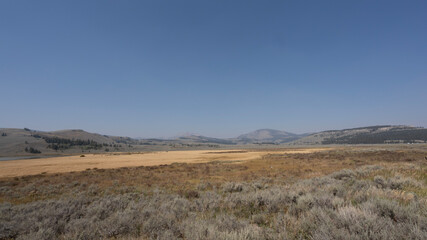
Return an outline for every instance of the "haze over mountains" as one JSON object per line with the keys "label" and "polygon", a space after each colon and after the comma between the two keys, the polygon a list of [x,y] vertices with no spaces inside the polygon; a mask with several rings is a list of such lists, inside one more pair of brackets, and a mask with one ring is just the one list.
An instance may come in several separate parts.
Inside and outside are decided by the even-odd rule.
{"label": "haze over mountains", "polygon": [[187,135],[171,139],[137,139],[126,137],[101,135],[97,133],[91,133],[81,130],[64,130],[47,132],[25,129],[0,128],[0,156],[29,155],[42,153],[45,154],[66,154],[90,152],[105,152],[114,151],[118,152],[139,151],[154,151],[163,150],[219,148],[223,147],[241,145],[300,145],[335,144],[380,144],[403,143],[423,143],[427,142],[427,129],[420,127],[414,127],[402,125],[382,125],[339,130],[332,130],[309,134],[296,134],[284,131],[269,129],[261,129],[229,139],[215,138],[197,135]]}
{"label": "haze over mountains", "polygon": [[243,143],[273,143],[277,144],[290,142],[301,138],[308,135],[309,134],[296,134],[288,132],[278,130],[270,129],[261,129],[245,134],[243,134],[237,137],[237,140]]}
{"label": "haze over mountains", "polygon": [[397,143],[423,143],[427,141],[427,129],[420,127],[415,127],[403,125],[383,125],[379,126],[373,126],[356,128],[339,130],[330,130],[312,134],[293,142],[293,144],[365,144]]}
{"label": "haze over mountains", "polygon": [[427,129],[420,127],[415,127],[403,125],[379,125],[377,126],[372,126],[355,128],[338,130],[331,130],[314,133],[298,134],[272,129],[260,129],[249,133],[243,134],[235,138],[227,139],[210,138],[197,135],[193,135],[177,138],[180,139],[184,139],[203,142],[214,142],[226,144],[279,144],[302,145],[325,144],[373,144],[396,143],[422,143],[427,141]]}

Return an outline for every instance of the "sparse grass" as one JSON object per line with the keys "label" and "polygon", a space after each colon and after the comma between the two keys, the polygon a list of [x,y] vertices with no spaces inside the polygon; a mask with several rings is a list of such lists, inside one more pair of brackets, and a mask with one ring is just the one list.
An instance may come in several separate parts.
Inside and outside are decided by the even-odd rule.
{"label": "sparse grass", "polygon": [[44,174],[3,179],[0,182],[0,239],[207,239],[427,239],[427,188],[425,151],[410,150],[397,152],[389,150],[358,149],[315,153],[283,154],[270,154],[261,159],[238,163],[215,162],[195,164],[176,163],[169,165],[112,169],[89,169],[79,172],[55,174]]}

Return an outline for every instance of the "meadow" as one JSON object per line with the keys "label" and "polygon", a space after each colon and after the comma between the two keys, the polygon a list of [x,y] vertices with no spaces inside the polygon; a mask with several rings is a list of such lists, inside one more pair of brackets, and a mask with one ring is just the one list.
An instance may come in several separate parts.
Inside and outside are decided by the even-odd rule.
{"label": "meadow", "polygon": [[343,146],[318,149],[300,149],[296,152],[285,149],[266,150],[260,149],[233,150],[198,153],[210,157],[201,161],[198,157],[188,161],[175,161],[171,158],[166,162],[148,165],[102,168],[101,164],[80,171],[44,172],[32,175],[3,176],[0,180],[0,239],[427,239],[427,145],[382,145],[378,146]]}
{"label": "meadow", "polygon": [[139,152],[123,152],[88,154],[80,154],[68,156],[52,157],[32,159],[22,159],[18,161],[0,161],[0,177],[10,177],[30,175],[34,175],[42,173],[55,173],[77,171],[82,171],[88,168],[100,168],[107,169],[124,167],[147,166],[152,166],[176,163],[199,163],[217,161],[232,161],[236,162],[252,160],[259,158],[269,153],[304,153],[324,150],[324,148],[294,149],[278,150],[258,150],[254,149],[250,150],[197,150],[175,151],[161,151]]}

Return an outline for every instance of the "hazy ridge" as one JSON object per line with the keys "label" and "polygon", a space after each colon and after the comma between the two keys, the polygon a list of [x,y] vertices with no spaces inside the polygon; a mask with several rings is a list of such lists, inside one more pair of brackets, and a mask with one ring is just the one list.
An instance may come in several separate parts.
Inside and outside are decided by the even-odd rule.
{"label": "hazy ridge", "polygon": [[213,149],[237,145],[298,145],[346,144],[371,144],[404,143],[423,143],[427,142],[427,129],[420,127],[416,127],[401,125],[381,125],[338,130],[331,130],[310,134],[298,134],[272,129],[261,129],[232,138],[226,139],[209,137],[197,135],[189,135],[183,136],[173,139],[137,139],[128,137],[116,136],[111,136],[87,132],[83,130],[78,130],[40,131],[27,129],[5,128],[0,128],[0,156],[11,156],[39,154],[37,150],[44,154],[71,154],[89,152],[121,151],[121,152],[144,151],[172,150],[185,149]]}

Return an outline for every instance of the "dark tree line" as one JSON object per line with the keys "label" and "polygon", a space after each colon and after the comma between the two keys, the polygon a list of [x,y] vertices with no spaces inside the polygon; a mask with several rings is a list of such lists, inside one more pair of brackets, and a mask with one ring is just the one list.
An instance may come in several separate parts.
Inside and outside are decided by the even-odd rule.
{"label": "dark tree line", "polygon": [[415,130],[407,130],[389,131],[374,133],[364,133],[350,136],[346,136],[334,138],[330,138],[326,139],[321,143],[325,144],[378,144],[395,141],[401,141],[404,143],[414,143],[417,141],[422,141],[427,142],[427,129],[417,129]]}
{"label": "dark tree line", "polygon": [[37,154],[41,153],[41,151],[39,151],[39,150],[32,147],[28,148],[27,146],[25,149],[25,153],[26,152]]}
{"label": "dark tree line", "polygon": [[[48,143],[49,143],[48,148],[55,150],[67,149],[74,146],[84,146],[88,148],[89,149],[97,149],[102,148],[103,144],[99,144],[99,143],[93,140],[87,139],[89,140],[75,139],[66,139],[57,137],[53,137],[39,136],[42,138]],[[32,136],[36,137],[35,135]]]}
{"label": "dark tree line", "polygon": [[42,138],[48,143],[65,144],[69,145],[70,146],[80,146],[89,145],[98,146],[102,147],[103,146],[95,141],[88,139],[89,140],[73,139],[67,139],[55,137],[47,137],[43,136]]}
{"label": "dark tree line", "polygon": [[39,138],[44,139],[46,143],[48,143],[47,149],[48,148],[50,148],[56,151],[61,150],[68,149],[74,146],[79,146],[84,147],[87,149],[100,149],[103,147],[108,147],[121,148],[122,146],[121,144],[117,144],[99,143],[93,140],[87,139],[89,140],[75,139],[68,139],[56,137],[51,137],[45,136],[38,134],[32,134],[31,136],[35,138]]}
{"label": "dark tree line", "polygon": [[107,146],[111,147],[118,148],[123,146],[120,144],[113,144],[103,143],[102,145],[106,147],[109,147]]}

